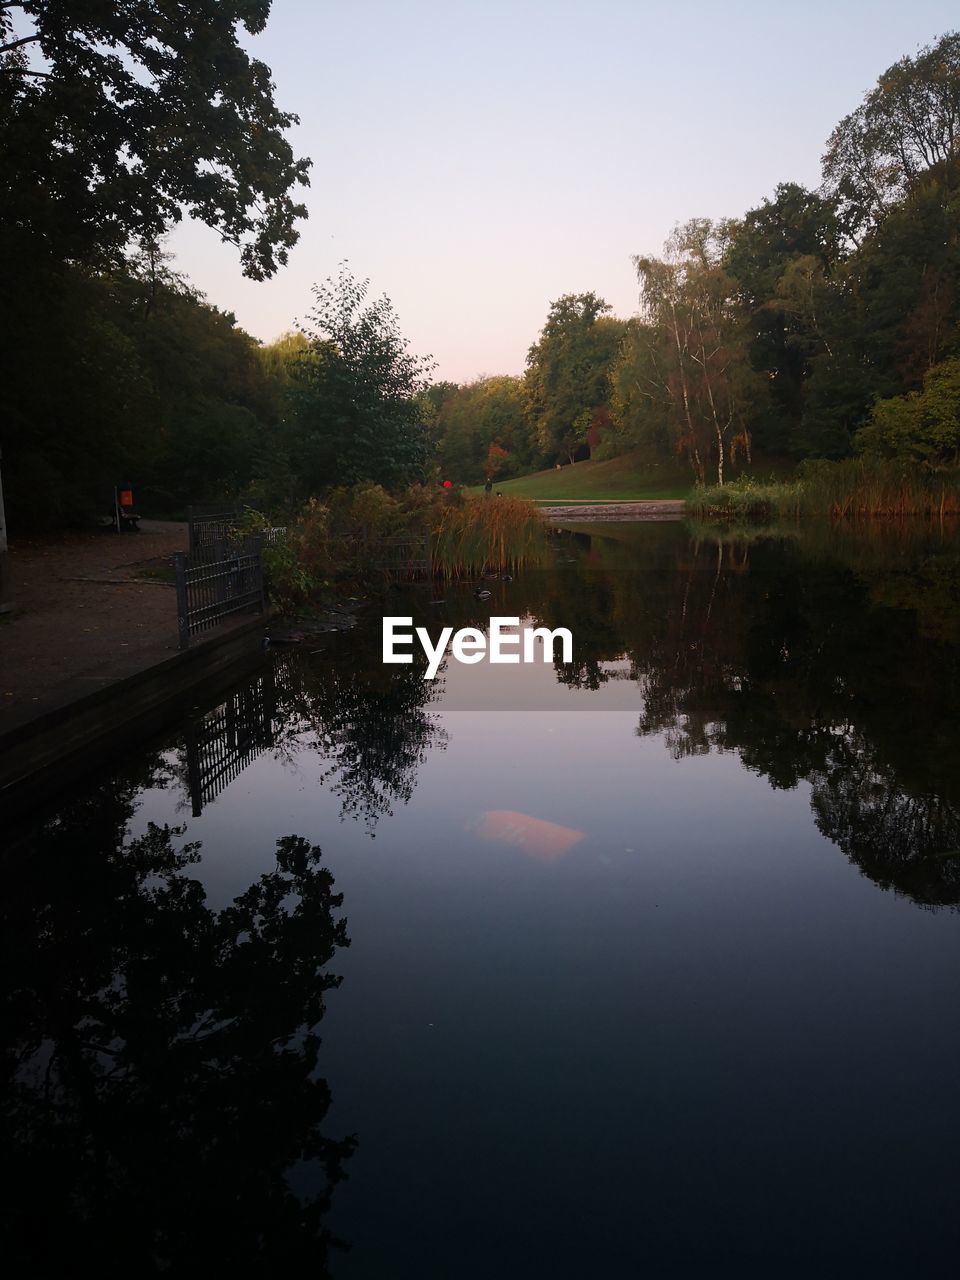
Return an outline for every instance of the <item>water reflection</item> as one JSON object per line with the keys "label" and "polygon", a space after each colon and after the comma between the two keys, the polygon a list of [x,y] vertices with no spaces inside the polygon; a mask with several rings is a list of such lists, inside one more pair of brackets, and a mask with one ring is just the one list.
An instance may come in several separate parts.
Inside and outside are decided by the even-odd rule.
{"label": "water reflection", "polygon": [[[630,716],[538,718],[451,715],[453,751],[423,767],[448,742],[441,713],[458,710],[456,663],[442,686],[422,680],[423,664],[383,668],[376,622],[323,652],[279,653],[231,696],[184,727],[169,753],[96,783],[40,822],[6,862],[2,998],[7,1032],[2,1140],[13,1187],[1,1211],[17,1271],[71,1274],[81,1256],[130,1272],[273,1274],[295,1261],[324,1276],[333,1258],[329,1209],[353,1244],[341,1275],[490,1275],[505,1255],[561,1273],[620,1274],[635,1247],[659,1275],[686,1244],[705,1275],[725,1248],[776,1261],[783,1242],[862,1241],[894,1224],[902,1256],[949,1221],[954,1046],[952,921],[909,910],[847,872],[812,823],[876,883],[932,908],[960,901],[958,562],[950,541],[934,536],[709,537],[676,527],[565,533],[550,571],[492,584],[487,602],[467,588],[392,600],[388,610],[440,627],[518,614],[575,631],[575,662],[536,671],[546,705],[589,709],[622,694]],[[335,956],[348,944],[340,896],[312,841],[272,833],[293,827],[322,842],[349,897],[355,947],[337,963],[348,976],[318,1040]],[[779,791],[807,784],[813,813],[745,776],[728,754]],[[383,834],[373,846],[336,824],[339,817]],[[921,1108],[906,1125],[889,1100],[897,1091]],[[197,823],[143,826],[147,813],[177,823],[190,805]],[[205,894],[203,883],[233,886],[215,906]],[[338,1120],[321,1067],[337,1085]],[[585,1243],[563,1234],[582,1221]],[[320,804],[310,781],[336,798]]]}
{"label": "water reflection", "polygon": [[577,628],[576,668],[557,671],[559,680],[589,689],[611,676],[601,664],[625,655],[645,698],[637,733],[661,738],[676,760],[717,751],[737,751],[745,765],[781,789],[809,781],[816,825],[876,882],[928,905],[960,903],[960,757],[956,727],[960,704],[960,558],[949,534],[882,527],[874,531],[822,529],[788,537],[732,538],[696,536],[647,540],[642,560],[630,543],[602,533],[591,537],[588,554],[550,585],[538,609],[552,626],[569,616],[590,617],[590,601],[604,609],[604,619]]}
{"label": "water reflection", "polygon": [[224,702],[188,724],[185,728],[181,771],[190,797],[192,816],[198,817],[223,789],[265,750],[274,745],[277,683],[282,681],[284,671],[280,664],[271,664],[230,694]]}
{"label": "water reflection", "polygon": [[[274,865],[222,910],[212,910],[190,868],[200,859],[200,844],[186,840],[184,827],[150,825],[137,839],[128,834],[138,791],[166,780],[163,759],[151,758],[134,776],[98,786],[66,804],[18,847],[6,864],[1,981],[5,1028],[2,1142],[7,1173],[2,1212],[7,1261],[18,1273],[71,1274],[85,1263],[130,1275],[201,1272],[275,1275],[283,1264],[309,1263],[312,1274],[324,1275],[331,1240],[323,1219],[355,1141],[327,1136],[323,1129],[331,1092],[317,1070],[325,995],[340,982],[327,968],[338,949],[349,945],[339,896],[317,848],[294,834],[276,841]],[[309,1195],[294,1195],[287,1175],[308,1169]]]}
{"label": "water reflection", "polygon": [[419,768],[430,750],[444,750],[448,737],[429,707],[440,691],[423,679],[424,664],[384,669],[380,661],[379,631],[351,636],[349,648],[337,653],[320,649],[317,654],[278,655],[224,701],[186,725],[176,772],[197,817],[222,789],[267,750],[290,764],[304,751],[320,756],[324,763],[320,781],[340,799],[341,817],[360,820],[372,834],[378,822],[412,798]]}
{"label": "water reflection", "polygon": [[[960,903],[960,755],[955,727],[960,710],[960,559],[949,533],[880,525],[867,530],[818,528],[777,535],[711,535],[674,526],[612,527],[562,533],[555,542],[555,566],[510,583],[488,583],[493,598],[481,604],[470,588],[449,589],[439,606],[427,589],[393,602],[386,611],[411,614],[436,635],[441,626],[484,626],[492,614],[526,615],[548,626],[574,629],[574,662],[553,668],[559,686],[590,692],[620,681],[643,691],[637,734],[661,739],[675,760],[730,751],[777,789],[811,784],[813,817],[819,829],[874,881],[930,906]],[[411,798],[426,755],[448,744],[437,706],[455,707],[440,681],[424,681],[422,654],[409,666],[383,666],[377,619],[337,651],[283,657],[189,733],[182,768],[197,813],[223,782],[264,749],[292,762],[303,750],[323,757],[322,782],[339,797],[342,817],[360,820],[372,835],[377,823]]]}

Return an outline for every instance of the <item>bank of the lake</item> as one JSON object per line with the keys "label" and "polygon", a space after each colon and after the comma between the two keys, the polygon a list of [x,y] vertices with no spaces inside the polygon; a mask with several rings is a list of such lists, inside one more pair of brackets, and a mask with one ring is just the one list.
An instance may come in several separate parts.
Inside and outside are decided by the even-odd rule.
{"label": "bank of the lake", "polygon": [[819,460],[802,464],[793,480],[760,480],[747,475],[724,485],[699,488],[686,499],[686,513],[700,520],[761,523],[805,517],[855,520],[919,518],[937,521],[960,516],[960,471],[955,468],[933,468],[903,461],[865,458],[852,458],[834,462]]}

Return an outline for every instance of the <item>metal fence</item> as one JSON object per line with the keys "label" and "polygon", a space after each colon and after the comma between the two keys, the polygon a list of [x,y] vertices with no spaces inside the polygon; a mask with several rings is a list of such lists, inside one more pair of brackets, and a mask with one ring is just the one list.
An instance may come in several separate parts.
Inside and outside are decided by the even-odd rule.
{"label": "metal fence", "polygon": [[214,512],[199,512],[191,506],[188,510],[188,541],[189,555],[194,556],[209,552],[209,549],[229,541],[239,526],[242,514],[239,509]]}
{"label": "metal fence", "polygon": [[429,533],[378,539],[368,545],[374,568],[393,579],[406,580],[429,577],[432,571]]}
{"label": "metal fence", "polygon": [[179,552],[175,557],[179,642],[181,650],[189,647],[191,638],[210,630],[229,617],[252,610],[263,613],[266,607],[260,538],[252,538],[236,548],[225,543],[211,544],[196,558]]}

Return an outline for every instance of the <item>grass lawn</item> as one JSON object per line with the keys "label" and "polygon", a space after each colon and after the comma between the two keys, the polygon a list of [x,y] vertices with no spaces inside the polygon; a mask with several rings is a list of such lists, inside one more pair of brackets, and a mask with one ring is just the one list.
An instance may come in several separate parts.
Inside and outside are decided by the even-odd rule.
{"label": "grass lawn", "polygon": [[[590,460],[563,466],[559,471],[552,469],[509,480],[494,482],[494,490],[515,497],[523,497],[549,504],[569,502],[683,499],[692,487],[689,469],[669,464],[653,467],[646,461],[641,464],[633,455],[627,454],[617,458],[598,462]],[[466,491],[472,494],[482,494],[484,486],[474,486]]]}
{"label": "grass lawn", "polygon": [[[664,463],[655,466],[639,455],[628,453],[616,458],[597,462],[589,460],[512,479],[494,483],[494,491],[501,490],[505,495],[528,498],[545,504],[684,499],[693,489],[692,475],[688,464]],[[794,470],[791,464],[771,459],[756,462],[748,471],[758,479],[787,478],[782,472]],[[483,485],[466,489],[467,494],[483,494]],[[736,476],[728,469],[728,479]]]}

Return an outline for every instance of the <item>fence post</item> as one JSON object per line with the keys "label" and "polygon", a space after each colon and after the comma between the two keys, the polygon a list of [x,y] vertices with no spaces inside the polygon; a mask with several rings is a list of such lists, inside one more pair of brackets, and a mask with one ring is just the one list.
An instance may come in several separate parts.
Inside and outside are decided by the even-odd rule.
{"label": "fence post", "polygon": [[176,590],[179,640],[179,646],[182,650],[189,647],[189,624],[188,601],[186,577],[187,565],[187,557],[182,551],[174,554],[176,578]]}

